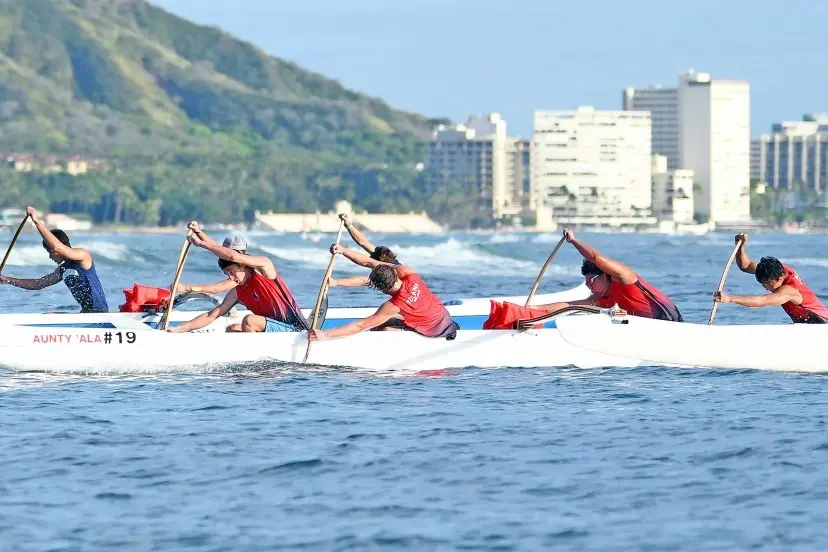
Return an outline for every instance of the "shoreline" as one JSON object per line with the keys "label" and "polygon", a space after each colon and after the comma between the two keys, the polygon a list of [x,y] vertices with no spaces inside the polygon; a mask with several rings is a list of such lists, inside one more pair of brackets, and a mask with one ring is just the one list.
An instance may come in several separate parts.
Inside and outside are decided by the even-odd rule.
{"label": "shoreline", "polygon": [[[115,226],[101,225],[86,229],[68,229],[69,234],[93,234],[98,233],[152,235],[186,235],[186,225],[176,226]],[[439,232],[377,232],[382,235],[406,234],[427,235],[442,235],[454,233],[461,233],[483,235],[514,234],[560,234],[559,230],[553,231],[528,227],[516,228],[504,228],[472,229],[449,229]],[[576,225],[573,229],[580,232],[599,233],[685,235],[703,235],[709,233],[729,233],[740,230],[729,226],[698,234],[691,232],[663,232],[611,226],[582,228]],[[783,227],[752,227],[746,226],[744,230],[753,233],[777,233],[789,235],[821,235],[828,234],[828,227],[820,228],[801,228],[787,229]],[[229,225],[225,227],[205,227],[206,231],[216,233],[232,233],[237,232],[247,234],[253,232],[286,235],[294,234],[299,235],[308,233],[317,234],[325,234],[325,232],[289,232],[266,229],[236,228]],[[34,233],[35,229],[25,228],[23,234]],[[14,229],[0,228],[0,232],[13,232]]]}

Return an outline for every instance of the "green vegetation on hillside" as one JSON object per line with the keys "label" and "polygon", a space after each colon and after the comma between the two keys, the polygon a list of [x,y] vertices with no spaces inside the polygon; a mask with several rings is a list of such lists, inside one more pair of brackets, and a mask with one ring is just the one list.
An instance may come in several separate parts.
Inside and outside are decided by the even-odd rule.
{"label": "green vegetation on hillside", "polygon": [[73,177],[66,174],[16,173],[10,169],[0,169],[0,206],[29,204],[64,212],[84,212],[100,223],[163,224],[194,217],[207,221],[250,220],[253,210],[298,211],[328,210],[341,197],[371,212],[403,212],[427,209],[445,221],[447,204],[459,203],[465,191],[460,186],[441,192],[443,199],[431,199],[424,192],[415,165],[425,159],[423,140],[441,122],[391,108],[382,101],[349,90],[338,83],[271,56],[216,29],[193,24],[141,0],[5,0],[0,3],[0,152],[72,155],[106,159],[109,169]]}

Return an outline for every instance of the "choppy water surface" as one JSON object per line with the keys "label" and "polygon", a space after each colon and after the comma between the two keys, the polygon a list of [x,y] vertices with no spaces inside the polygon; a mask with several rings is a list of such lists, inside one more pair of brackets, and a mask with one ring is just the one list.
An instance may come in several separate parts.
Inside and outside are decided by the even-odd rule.
{"label": "choppy water surface", "polygon": [[[825,377],[752,371],[679,370],[664,368],[581,370],[573,369],[459,370],[445,377],[388,378],[352,371],[309,370],[298,372],[276,365],[239,365],[214,373],[102,376],[0,373],[0,550],[456,550],[606,550],[825,549],[828,545],[828,493]],[[526,293],[558,236],[378,236],[376,242],[396,246],[402,261],[419,269],[442,298]],[[585,235],[592,244],[634,266],[643,276],[671,294],[689,320],[706,321],[712,293],[732,245],[731,235],[699,237]],[[113,307],[134,282],[168,286],[180,243],[179,237],[78,235],[75,241],[92,249]],[[328,259],[323,246],[289,236],[251,235],[253,251],[272,256],[303,305],[312,302]],[[774,254],[793,265],[820,296],[828,296],[828,238],[756,234],[748,244],[753,255]],[[72,304],[67,290],[59,286],[35,293],[0,287],[0,305],[4,312],[53,311]],[[6,274],[38,277],[52,268],[33,236],[25,236]],[[577,254],[565,248],[547,275],[545,290],[569,288],[578,281]],[[721,323],[785,321],[780,309],[748,310],[724,304],[717,318]],[[206,284],[221,276],[209,254],[195,250],[184,279]],[[330,305],[378,304],[381,297],[369,291],[333,289]],[[734,292],[762,291],[752,278],[733,271],[727,285]]]}

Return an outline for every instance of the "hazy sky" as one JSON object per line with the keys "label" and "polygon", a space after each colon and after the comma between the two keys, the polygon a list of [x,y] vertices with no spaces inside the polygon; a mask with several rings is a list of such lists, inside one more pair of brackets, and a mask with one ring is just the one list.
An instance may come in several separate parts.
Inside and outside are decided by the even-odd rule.
{"label": "hazy sky", "polygon": [[529,136],[533,109],[570,109],[587,104],[606,109],[619,109],[623,87],[652,84],[674,85],[678,72],[688,68],[711,73],[714,78],[747,79],[751,83],[752,136],[768,131],[773,121],[799,119],[803,113],[828,110],[828,52],[825,37],[828,21],[828,0],[564,0],[522,0],[515,2],[492,0],[153,0],[158,5],[197,22],[214,25],[263,48],[267,52],[336,79],[351,88],[382,98],[395,107],[461,121],[470,113],[500,112],[507,119],[510,134]]}

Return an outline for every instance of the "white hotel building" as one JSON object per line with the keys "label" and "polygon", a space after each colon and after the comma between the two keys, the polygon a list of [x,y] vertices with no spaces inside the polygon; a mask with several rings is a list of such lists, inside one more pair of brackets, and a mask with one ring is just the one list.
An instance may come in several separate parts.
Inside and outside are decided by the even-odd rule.
{"label": "white hotel building", "polygon": [[751,162],[751,177],[762,181],[776,189],[810,189],[823,194],[828,188],[828,114],[813,114],[804,116],[803,121],[787,121],[773,125],[772,132],[752,141]]}
{"label": "white hotel building", "polygon": [[624,89],[623,104],[624,109],[653,111],[654,153],[666,156],[669,170],[682,169],[692,170],[697,188],[694,194],[694,209],[697,217],[719,223],[750,221],[749,189],[751,165],[750,120],[750,90],[747,81],[715,80],[705,73],[690,71],[680,74],[677,88],[650,87]]}
{"label": "white hotel building", "polygon": [[573,111],[538,111],[534,112],[532,148],[530,205],[540,213],[548,212],[557,222],[586,223],[603,218],[623,218],[649,214],[651,202],[651,120],[649,112],[619,111],[604,111],[585,106]]}
{"label": "white hotel building", "polygon": [[476,194],[472,198],[482,211],[490,209],[494,218],[521,213],[527,202],[529,159],[529,147],[527,142],[507,135],[506,121],[497,112],[484,116],[470,116],[466,123],[450,127],[442,125],[435,130],[429,145],[427,169],[427,187],[433,191],[453,181],[467,185]]}

